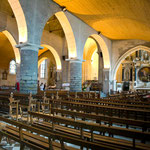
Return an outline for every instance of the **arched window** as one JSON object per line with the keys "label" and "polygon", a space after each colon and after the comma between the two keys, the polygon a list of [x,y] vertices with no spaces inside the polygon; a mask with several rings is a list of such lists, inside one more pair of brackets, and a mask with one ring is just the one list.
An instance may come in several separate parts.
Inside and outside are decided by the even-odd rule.
{"label": "arched window", "polygon": [[11,60],[13,61],[10,61],[9,69],[9,73],[12,74],[16,74],[16,64],[15,60]]}
{"label": "arched window", "polygon": [[40,69],[40,78],[45,78],[46,72],[46,61],[47,63],[46,59],[42,61]]}

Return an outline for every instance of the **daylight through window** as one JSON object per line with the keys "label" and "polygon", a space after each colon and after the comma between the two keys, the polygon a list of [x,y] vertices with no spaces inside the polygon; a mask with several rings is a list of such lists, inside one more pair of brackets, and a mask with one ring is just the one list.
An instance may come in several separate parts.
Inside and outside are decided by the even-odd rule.
{"label": "daylight through window", "polygon": [[13,60],[10,62],[9,73],[12,74],[16,74],[16,64],[15,60]]}
{"label": "daylight through window", "polygon": [[46,61],[47,63],[46,59],[42,61],[41,66],[40,76],[41,78],[45,78],[46,70]]}

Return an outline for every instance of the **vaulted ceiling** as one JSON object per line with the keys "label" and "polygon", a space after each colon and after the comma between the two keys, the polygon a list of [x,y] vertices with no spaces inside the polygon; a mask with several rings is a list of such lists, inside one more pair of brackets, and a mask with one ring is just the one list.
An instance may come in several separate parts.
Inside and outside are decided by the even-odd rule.
{"label": "vaulted ceiling", "polygon": [[0,12],[1,12],[10,16],[14,17],[13,11],[12,10],[7,0],[0,0]]}
{"label": "vaulted ceiling", "polygon": [[64,35],[64,33],[62,27],[60,23],[56,17],[54,14],[51,18],[50,17],[46,24],[44,28],[44,30],[50,31],[48,32],[50,33],[56,34],[63,37]]}
{"label": "vaulted ceiling", "polygon": [[150,0],[53,0],[61,6],[65,6],[67,9],[69,11],[79,18],[92,27],[96,30],[101,32],[102,34],[111,39],[137,39],[146,40],[150,41]]}
{"label": "vaulted ceiling", "polygon": [[8,69],[9,65],[9,62],[13,59],[15,59],[15,55],[11,44],[10,43],[8,39],[4,34],[0,32],[0,68],[7,69]]}

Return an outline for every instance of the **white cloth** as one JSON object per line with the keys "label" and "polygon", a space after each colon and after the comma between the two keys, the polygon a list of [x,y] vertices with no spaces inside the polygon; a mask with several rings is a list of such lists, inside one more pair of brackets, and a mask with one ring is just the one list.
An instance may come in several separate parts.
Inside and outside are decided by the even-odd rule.
{"label": "white cloth", "polygon": [[41,86],[40,84],[40,90],[43,91],[44,85],[43,83]]}

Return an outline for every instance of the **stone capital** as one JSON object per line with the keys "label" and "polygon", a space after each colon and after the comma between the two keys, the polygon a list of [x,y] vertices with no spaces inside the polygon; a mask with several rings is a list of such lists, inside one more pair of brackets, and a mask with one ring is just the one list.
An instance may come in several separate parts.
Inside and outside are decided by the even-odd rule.
{"label": "stone capital", "polygon": [[20,48],[22,50],[29,50],[38,51],[39,49],[43,49],[43,47],[39,45],[30,43],[28,42],[24,42],[26,43],[23,43],[16,45],[16,48]]}
{"label": "stone capital", "polygon": [[103,71],[105,72],[109,72],[110,70],[110,68],[104,68]]}
{"label": "stone capital", "polygon": [[57,73],[61,73],[63,71],[59,69],[56,70]]}
{"label": "stone capital", "polygon": [[85,61],[86,60],[82,60],[80,59],[75,58],[73,59],[67,59],[64,61],[69,61],[71,63],[81,63]]}

